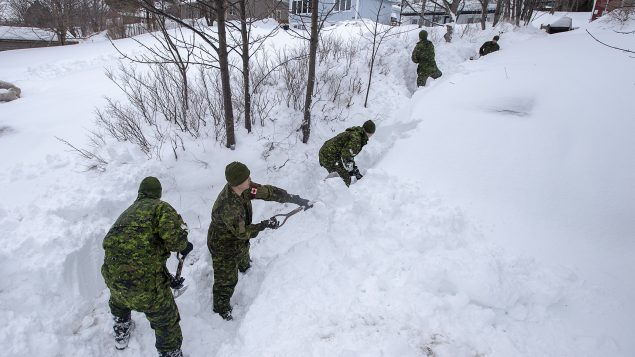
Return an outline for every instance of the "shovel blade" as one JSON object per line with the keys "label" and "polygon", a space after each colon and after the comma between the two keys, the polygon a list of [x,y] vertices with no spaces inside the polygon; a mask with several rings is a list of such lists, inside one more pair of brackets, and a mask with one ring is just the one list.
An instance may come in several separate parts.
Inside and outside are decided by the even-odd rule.
{"label": "shovel blade", "polygon": [[179,297],[184,294],[188,287],[187,284],[179,289],[172,289],[173,291],[173,295],[175,299]]}

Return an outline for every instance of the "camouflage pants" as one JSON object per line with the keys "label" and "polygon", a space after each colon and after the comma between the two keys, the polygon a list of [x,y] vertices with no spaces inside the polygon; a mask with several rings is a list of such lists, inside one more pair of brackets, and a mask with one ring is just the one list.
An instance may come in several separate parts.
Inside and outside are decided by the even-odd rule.
{"label": "camouflage pants", "polygon": [[336,172],[344,181],[347,186],[350,186],[351,182],[351,178],[350,174],[343,166],[340,162],[341,161],[339,158],[328,155],[321,149],[319,153],[319,161],[320,165],[326,169],[329,173]]}
{"label": "camouflage pants", "polygon": [[250,243],[247,241],[238,243],[238,248],[236,254],[231,254],[216,252],[212,252],[211,247],[208,246],[212,257],[214,280],[212,292],[213,296],[213,311],[221,314],[232,311],[230,301],[238,281],[238,271],[244,272],[248,270],[250,266],[250,258],[249,253]]}
{"label": "camouflage pants", "polygon": [[433,71],[429,71],[419,70],[418,68],[417,85],[418,87],[425,86],[425,85],[427,81],[428,77],[433,77],[431,78],[436,79],[442,76],[442,72],[438,69],[436,69]]}
{"label": "camouflage pants", "polygon": [[151,327],[155,332],[156,341],[155,346],[159,352],[167,352],[176,350],[181,348],[183,338],[179,323],[180,319],[179,311],[170,289],[167,285],[158,289],[156,298],[151,304],[144,306],[132,306],[124,302],[119,300],[111,294],[109,305],[112,314],[116,317],[122,320],[130,320],[131,310],[143,312],[150,323]]}

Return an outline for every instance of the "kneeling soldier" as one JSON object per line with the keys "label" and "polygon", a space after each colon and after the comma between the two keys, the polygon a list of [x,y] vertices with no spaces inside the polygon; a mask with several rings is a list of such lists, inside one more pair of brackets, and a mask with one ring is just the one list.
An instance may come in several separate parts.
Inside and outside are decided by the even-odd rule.
{"label": "kneeling soldier", "polygon": [[375,125],[373,121],[369,120],[364,123],[362,127],[356,126],[347,129],[343,132],[325,142],[319,152],[319,164],[323,167],[330,173],[336,172],[344,181],[348,187],[351,183],[351,177],[355,176],[357,180],[363,178],[355,163],[354,158],[368,142],[369,138],[375,133]]}

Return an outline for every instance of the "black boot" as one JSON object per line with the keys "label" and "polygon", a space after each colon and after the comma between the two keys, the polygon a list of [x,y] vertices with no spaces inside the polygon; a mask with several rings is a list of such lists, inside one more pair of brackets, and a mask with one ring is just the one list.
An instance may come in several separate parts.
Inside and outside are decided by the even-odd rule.
{"label": "black boot", "polygon": [[167,352],[159,352],[159,357],[183,357],[183,354],[180,348],[176,350]]}
{"label": "black boot", "polygon": [[113,327],[115,340],[115,349],[122,350],[127,348],[129,341],[131,333],[135,327],[134,321],[129,318],[127,319],[123,319],[118,317],[114,317],[115,323]]}
{"label": "black boot", "polygon": [[233,320],[232,314],[232,310],[231,308],[227,310],[221,310],[213,309],[213,313],[214,312],[220,315],[224,320],[229,321]]}
{"label": "black boot", "polygon": [[231,311],[225,311],[227,312],[219,313],[219,314],[224,320],[229,321],[233,320],[232,313]]}

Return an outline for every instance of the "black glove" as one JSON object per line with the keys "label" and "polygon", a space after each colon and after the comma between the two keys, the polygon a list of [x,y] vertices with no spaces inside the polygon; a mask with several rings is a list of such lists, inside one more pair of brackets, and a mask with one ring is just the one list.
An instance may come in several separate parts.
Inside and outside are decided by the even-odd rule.
{"label": "black glove", "polygon": [[181,257],[185,258],[193,249],[193,244],[190,242],[188,242],[186,248],[179,253],[183,256]]}
{"label": "black glove", "polygon": [[185,278],[183,277],[176,278],[175,276],[170,275],[170,287],[173,289],[178,289],[176,290],[183,288]]}
{"label": "black glove", "polygon": [[360,170],[356,167],[354,167],[354,169],[349,173],[351,177],[352,176],[356,177],[357,180],[359,180],[364,176],[358,171]]}
{"label": "black glove", "polygon": [[292,203],[296,204],[304,208],[304,210],[306,210],[313,207],[309,200],[299,197],[301,196],[295,195],[291,195],[291,198],[289,202]]}
{"label": "black glove", "polygon": [[279,221],[274,217],[269,218],[271,219],[261,221],[260,224],[260,225],[264,231],[265,228],[276,229],[280,226],[280,225]]}

